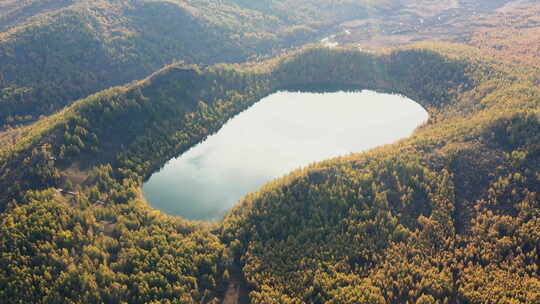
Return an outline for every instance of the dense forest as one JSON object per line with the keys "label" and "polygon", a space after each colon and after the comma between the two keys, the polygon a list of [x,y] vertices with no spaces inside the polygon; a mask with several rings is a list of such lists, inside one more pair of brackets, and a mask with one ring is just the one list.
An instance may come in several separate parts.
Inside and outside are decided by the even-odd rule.
{"label": "dense forest", "polygon": [[[89,96],[25,129],[25,137],[13,145],[0,147],[0,201],[3,214],[0,223],[0,303],[220,303],[230,281],[244,281],[251,303],[540,303],[540,215],[539,194],[540,112],[540,70],[493,60],[473,48],[449,44],[421,44],[377,53],[366,53],[350,48],[307,48],[256,64],[199,66],[180,63],[169,65],[146,79]],[[141,183],[167,161],[219,129],[228,119],[275,90],[315,84],[322,88],[342,85],[403,94],[422,104],[430,112],[430,120],[408,139],[364,153],[350,155],[318,163],[294,172],[245,197],[219,224],[201,223],[170,217],[149,207],[140,194]]]}

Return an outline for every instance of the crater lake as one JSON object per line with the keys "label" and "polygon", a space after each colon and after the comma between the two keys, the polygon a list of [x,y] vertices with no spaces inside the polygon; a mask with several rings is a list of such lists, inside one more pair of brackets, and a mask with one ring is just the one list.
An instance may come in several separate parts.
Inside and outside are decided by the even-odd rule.
{"label": "crater lake", "polygon": [[218,132],[166,164],[160,171],[152,175],[143,187],[143,195],[153,207],[168,214],[194,220],[219,220],[235,203],[267,182],[314,162],[334,157],[363,151],[408,137],[418,126],[427,121],[429,115],[419,104],[403,96],[365,90],[361,91],[342,91],[327,93],[315,93],[279,91],[264,98],[226,123]]}

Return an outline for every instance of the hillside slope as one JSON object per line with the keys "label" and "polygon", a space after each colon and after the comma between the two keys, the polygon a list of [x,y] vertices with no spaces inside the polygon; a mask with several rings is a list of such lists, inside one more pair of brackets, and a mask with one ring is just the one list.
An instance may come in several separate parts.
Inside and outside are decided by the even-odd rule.
{"label": "hillside slope", "polygon": [[434,3],[428,0],[414,2],[393,0],[377,1],[370,0],[352,1],[304,0],[255,1],[233,0],[214,1],[206,0],[53,0],[36,0],[14,1],[9,0],[0,2],[0,106],[0,130],[30,123],[59,110],[78,99],[107,88],[143,78],[165,65],[178,61],[207,65],[222,62],[241,62],[260,59],[260,56],[276,55],[287,49],[318,41],[324,36],[341,32],[346,21],[355,23],[373,20],[400,20],[404,22],[416,22],[426,14],[426,10],[443,13],[463,4],[451,0]]}
{"label": "hillside slope", "polygon": [[[379,53],[365,53],[350,49],[308,49],[262,64],[237,67],[222,65],[204,68],[182,65],[169,66],[143,81],[105,91],[75,103],[63,111],[28,127],[26,138],[13,146],[0,149],[0,196],[3,208],[0,271],[0,298],[5,303],[28,302],[81,302],[180,303],[219,302],[235,269],[235,282],[245,276],[251,303],[505,303],[534,303],[540,300],[539,168],[540,139],[538,70],[491,61],[474,50],[458,45],[426,44]],[[138,195],[143,180],[166,162],[215,131],[232,116],[275,90],[315,84],[321,88],[343,85],[404,94],[422,104],[430,112],[430,121],[407,140],[368,152],[325,161],[294,172],[246,197],[220,224],[206,226],[168,217],[149,207]]]}
{"label": "hillside slope", "polygon": [[215,5],[210,1],[34,1],[15,2],[12,8],[0,9],[4,14],[0,16],[0,99],[0,126],[9,125],[13,126],[38,119],[43,114],[47,115],[78,99],[103,89],[142,78],[165,65],[174,61],[209,64],[219,62],[245,61],[249,56],[304,42],[314,36],[315,30],[308,27],[290,28],[278,18],[242,8],[225,2]]}

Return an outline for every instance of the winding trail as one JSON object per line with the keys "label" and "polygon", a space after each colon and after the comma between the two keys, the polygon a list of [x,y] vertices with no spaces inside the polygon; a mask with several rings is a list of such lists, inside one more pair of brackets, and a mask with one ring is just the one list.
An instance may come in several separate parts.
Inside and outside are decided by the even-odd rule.
{"label": "winding trail", "polygon": [[240,269],[239,265],[234,265],[231,270],[230,277],[230,281],[225,294],[222,304],[249,304],[249,289]]}

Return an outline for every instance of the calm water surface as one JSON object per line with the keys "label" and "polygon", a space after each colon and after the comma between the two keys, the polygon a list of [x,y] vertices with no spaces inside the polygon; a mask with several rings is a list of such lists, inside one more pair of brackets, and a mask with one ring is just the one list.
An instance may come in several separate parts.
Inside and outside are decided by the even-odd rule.
{"label": "calm water surface", "polygon": [[353,152],[361,152],[409,136],[415,128],[427,120],[428,114],[420,105],[405,97],[368,91],[324,93],[303,93],[282,91],[273,94],[263,99],[225,124],[220,131],[175,159],[170,160],[162,170],[152,175],[143,187],[143,193],[152,206],[169,214],[197,220],[218,220],[240,199],[269,181],[310,163]]}

